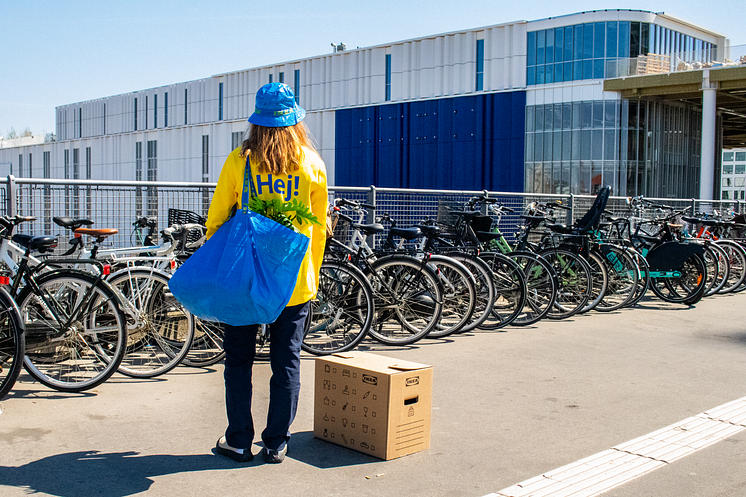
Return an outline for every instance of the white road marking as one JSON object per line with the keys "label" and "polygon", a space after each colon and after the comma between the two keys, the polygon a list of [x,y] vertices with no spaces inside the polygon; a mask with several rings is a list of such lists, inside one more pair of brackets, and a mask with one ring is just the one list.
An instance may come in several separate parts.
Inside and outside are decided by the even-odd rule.
{"label": "white road marking", "polygon": [[700,414],[612,448],[483,497],[592,497],[600,494],[731,436],[746,429],[746,396]]}

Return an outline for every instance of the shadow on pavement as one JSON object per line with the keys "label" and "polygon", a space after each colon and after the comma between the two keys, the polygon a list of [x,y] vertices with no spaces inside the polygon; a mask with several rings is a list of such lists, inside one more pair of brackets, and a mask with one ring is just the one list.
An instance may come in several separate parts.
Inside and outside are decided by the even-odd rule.
{"label": "shadow on pavement", "polygon": [[321,469],[325,469],[356,465],[368,464],[382,461],[376,458],[315,438],[312,431],[293,433],[289,446],[289,451],[287,457]]}
{"label": "shadow on pavement", "polygon": [[88,497],[92,495],[105,495],[113,497],[122,497],[147,491],[154,481],[149,477],[185,472],[233,469],[245,466],[224,457],[217,457],[213,455],[154,455],[140,456],[135,452],[108,453],[96,451],[81,451],[54,455],[17,467],[0,467],[0,485],[4,485],[25,488],[31,491],[62,497]]}

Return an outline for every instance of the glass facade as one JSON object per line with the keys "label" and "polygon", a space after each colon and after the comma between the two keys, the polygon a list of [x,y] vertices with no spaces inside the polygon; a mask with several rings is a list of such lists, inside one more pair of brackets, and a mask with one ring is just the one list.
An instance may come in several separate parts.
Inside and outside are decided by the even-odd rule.
{"label": "glass facade", "polygon": [[[611,78],[644,72],[643,60],[647,61],[647,56],[654,54],[661,55],[678,54],[682,60],[712,61],[714,56],[714,45],[655,24],[629,21],[606,21],[580,24],[527,32],[527,86],[577,80]],[[646,59],[636,59],[644,55]]]}
{"label": "glass facade", "polygon": [[746,150],[736,150],[724,151],[722,154],[722,171],[720,193],[720,200],[742,200],[746,199]]}
{"label": "glass facade", "polygon": [[614,195],[687,198],[699,196],[699,180],[701,121],[701,112],[695,107],[677,102],[639,100],[593,100],[526,106],[525,159],[525,191],[530,193],[595,194],[601,186],[610,185]]}

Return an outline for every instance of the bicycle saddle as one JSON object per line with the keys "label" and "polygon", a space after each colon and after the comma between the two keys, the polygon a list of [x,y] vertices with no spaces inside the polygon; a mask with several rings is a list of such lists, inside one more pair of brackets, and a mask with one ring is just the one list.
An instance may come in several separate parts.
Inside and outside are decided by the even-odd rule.
{"label": "bicycle saddle", "polygon": [[17,234],[12,236],[12,241],[31,250],[37,250],[41,253],[51,251],[58,246],[58,240],[56,237],[45,235],[39,236],[35,236],[24,234]]}
{"label": "bicycle saddle", "polygon": [[359,224],[353,223],[355,224],[351,224],[352,228],[357,229],[363,232],[368,235],[376,234],[385,231],[385,227],[380,223],[366,224]]}
{"label": "bicycle saddle", "polygon": [[419,227],[403,228],[398,228],[394,227],[390,229],[390,234],[394,236],[398,236],[407,240],[412,240],[422,236],[422,232]]}
{"label": "bicycle saddle", "polygon": [[53,217],[53,221],[59,226],[73,230],[80,227],[85,226],[90,226],[94,224],[93,220],[87,219],[74,219],[67,217]]}
{"label": "bicycle saddle", "polygon": [[568,226],[563,224],[546,224],[547,228],[554,232],[564,234],[577,234],[578,229],[572,226]]}

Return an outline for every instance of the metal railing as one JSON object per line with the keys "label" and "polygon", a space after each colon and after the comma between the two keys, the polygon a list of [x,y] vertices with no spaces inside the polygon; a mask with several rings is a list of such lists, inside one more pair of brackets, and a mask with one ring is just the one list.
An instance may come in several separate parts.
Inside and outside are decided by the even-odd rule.
{"label": "metal railing", "polygon": [[[206,218],[216,183],[157,182],[39,179],[8,176],[4,188],[0,188],[0,214],[35,216],[37,221],[20,225],[17,232],[29,234],[47,234],[59,236],[61,250],[66,250],[69,233],[52,222],[54,216],[92,219],[96,228],[115,228],[120,232],[106,241],[111,245],[119,248],[138,244],[133,235],[133,221],[142,216],[157,216],[159,230],[166,228],[169,208],[192,211]],[[530,202],[557,200],[570,207],[566,221],[570,223],[583,216],[596,197],[587,195],[533,194],[497,192],[482,190],[465,191],[346,187],[329,186],[330,197],[342,197],[367,203],[376,206],[376,213],[387,213],[402,227],[414,225],[427,219],[436,220],[444,209],[461,209],[472,196],[485,195],[499,198],[503,204],[515,210],[514,214],[503,216],[500,227],[504,233],[513,233],[522,222],[519,216]],[[691,212],[711,212],[715,209],[724,212],[741,212],[742,204],[738,201],[719,201],[669,198],[651,200],[677,208],[691,207]],[[606,208],[616,215],[629,215],[629,208],[625,197],[611,197]],[[370,215],[367,221],[374,222]]]}

